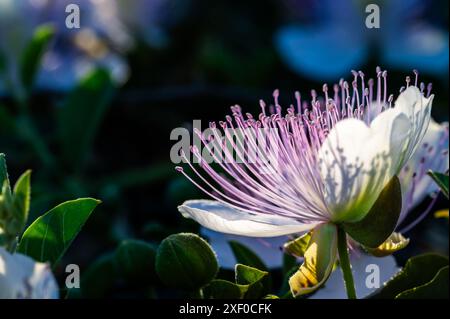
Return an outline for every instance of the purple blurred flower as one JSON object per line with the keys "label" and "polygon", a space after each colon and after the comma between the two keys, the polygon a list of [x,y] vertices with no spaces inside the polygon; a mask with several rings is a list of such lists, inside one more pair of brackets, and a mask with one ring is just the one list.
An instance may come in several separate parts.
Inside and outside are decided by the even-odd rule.
{"label": "purple blurred flower", "polygon": [[[36,86],[41,89],[66,90],[74,86],[79,80],[96,67],[103,67],[110,71],[113,79],[119,84],[123,84],[129,77],[129,67],[122,56],[134,47],[136,43],[136,38],[141,37],[151,46],[161,47],[169,41],[165,30],[175,24],[186,11],[189,1],[171,0],[57,0],[0,0],[0,52],[6,59],[8,69],[6,82],[11,83],[16,89],[21,86],[18,77],[18,66],[20,57],[25,47],[30,40],[36,27],[45,24],[52,24],[56,29],[56,35],[43,59]],[[70,29],[66,27],[66,7],[70,4],[77,4],[80,9],[80,29]],[[0,80],[0,91],[2,85]]]}
{"label": "purple blurred flower", "polygon": [[[56,30],[55,37],[43,58],[42,64],[36,80],[36,87],[42,89],[65,90],[69,89],[75,85],[79,79],[83,77],[95,67],[103,67],[110,70],[113,78],[118,83],[123,83],[128,77],[128,67],[125,61],[121,58],[120,54],[126,51],[132,45],[132,39],[125,28],[112,9],[112,2],[103,0],[80,0],[76,1],[66,0],[53,1],[49,0],[0,0],[0,52],[5,56],[7,64],[7,81],[16,88],[21,86],[18,77],[18,66],[22,52],[38,26],[45,24],[51,24]],[[80,6],[80,29],[70,29],[66,27],[65,22],[67,15],[65,11],[67,5],[72,3]]]}

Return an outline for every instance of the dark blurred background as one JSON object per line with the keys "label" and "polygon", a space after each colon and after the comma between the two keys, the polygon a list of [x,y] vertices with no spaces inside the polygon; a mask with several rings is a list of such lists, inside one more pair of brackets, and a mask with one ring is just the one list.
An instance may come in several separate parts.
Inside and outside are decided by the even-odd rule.
{"label": "dark blurred background", "polygon": [[[201,119],[204,123],[225,118],[230,105],[239,104],[251,112],[258,112],[258,99],[270,99],[273,89],[280,88],[282,104],[287,105],[294,101],[293,91],[298,90],[306,96],[312,88],[321,91],[323,83],[333,84],[343,77],[350,80],[352,69],[364,71],[367,77],[374,77],[376,65],[388,70],[389,92],[396,94],[413,69],[418,69],[423,83],[432,82],[435,98],[433,117],[437,122],[447,121],[449,97],[448,84],[448,1],[378,1],[250,0],[237,2],[196,0],[0,0],[0,152],[7,154],[10,175],[14,181],[24,169],[33,168],[32,214],[35,218],[61,201],[84,196],[96,197],[103,201],[65,257],[65,262],[80,264],[84,270],[100,256],[112,250],[124,238],[140,238],[156,243],[169,234],[180,231],[199,231],[196,224],[181,217],[175,208],[186,199],[203,197],[190,183],[176,173],[169,157],[169,151],[174,142],[169,140],[170,130],[181,126],[190,127],[193,119]],[[400,263],[417,252],[433,250],[448,253],[448,224],[431,216],[408,235],[418,239],[397,257]],[[19,81],[21,60],[36,27],[48,23],[55,27],[55,35],[42,57],[32,85],[28,87]],[[369,29],[365,26],[366,6],[375,2],[380,8],[380,29]],[[71,2],[80,6],[80,29],[67,29],[65,7]],[[435,210],[448,205],[441,199]],[[423,211],[427,201],[416,210]]]}

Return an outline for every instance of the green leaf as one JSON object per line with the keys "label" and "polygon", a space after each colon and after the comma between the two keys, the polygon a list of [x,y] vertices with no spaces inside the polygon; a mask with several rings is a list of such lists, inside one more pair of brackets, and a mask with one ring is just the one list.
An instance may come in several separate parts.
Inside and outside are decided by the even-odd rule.
{"label": "green leaf", "polygon": [[35,220],[25,231],[19,244],[18,248],[18,252],[27,255],[40,262],[49,262],[53,266],[59,261],[93,211],[100,201],[90,198],[83,198],[62,203]]}
{"label": "green leaf", "polygon": [[216,256],[209,244],[197,235],[188,233],[181,233],[172,235],[163,240],[158,248],[156,258],[156,271],[161,280],[168,286],[175,287],[189,291],[196,290],[206,285],[214,279],[218,271],[219,267]]}
{"label": "green leaf", "polygon": [[116,255],[113,253],[108,253],[101,256],[90,265],[90,267],[83,272],[80,286],[81,290],[81,294],[83,298],[105,298],[112,289],[115,283],[118,273],[116,261]]}
{"label": "green leaf", "polygon": [[369,297],[376,299],[393,299],[401,293],[406,291],[426,284],[433,280],[439,270],[446,266],[448,266],[449,262],[448,258],[437,254],[425,254],[413,257],[408,260],[404,268],[400,272],[384,285],[385,286]]}
{"label": "green leaf", "polygon": [[256,268],[262,270],[267,270],[267,268],[263,261],[250,249],[244,245],[236,241],[229,241],[229,244],[238,263],[239,263]]}
{"label": "green leaf", "polygon": [[435,277],[428,283],[423,285],[403,292],[398,295],[395,299],[449,299],[449,265],[439,270]]}
{"label": "green leaf", "polygon": [[297,259],[296,257],[285,253],[284,255],[283,253],[283,261],[282,272],[283,276],[286,276],[289,272],[292,276],[291,270],[295,267],[297,266]]}
{"label": "green leaf", "polygon": [[116,252],[117,265],[120,272],[125,278],[134,283],[147,284],[155,281],[156,277],[155,267],[156,251],[155,247],[143,241],[137,240],[124,240],[119,246]]}
{"label": "green leaf", "polygon": [[268,294],[270,288],[270,284],[269,273],[266,271],[262,271],[258,269],[245,265],[237,264],[235,268],[235,272],[236,284],[246,287],[244,298],[247,299],[257,299],[262,297]]}
{"label": "green leaf", "polygon": [[308,233],[284,244],[284,250],[288,253],[294,256],[299,257],[303,257],[306,250],[310,241],[312,234],[312,232],[308,232]]}
{"label": "green leaf", "polygon": [[13,233],[16,227],[15,223],[11,223],[9,220],[6,225],[4,221],[10,219],[11,209],[13,199],[12,196],[5,157],[4,153],[0,153],[0,215],[0,245],[8,248],[6,249],[12,250],[12,248],[15,244],[15,236]]}
{"label": "green leaf", "polygon": [[449,176],[445,174],[440,173],[431,171],[429,171],[428,174],[438,185],[442,191],[444,195],[448,198],[449,198]]}
{"label": "green leaf", "polygon": [[78,170],[82,168],[90,149],[100,124],[104,116],[112,98],[114,90],[114,85],[108,72],[100,69],[92,72],[84,79],[79,84],[68,96],[59,109],[58,120],[58,129],[60,145],[62,150],[65,161],[73,170]]}
{"label": "green leaf", "polygon": [[0,186],[2,189],[6,182],[8,186],[6,187],[9,187],[9,180],[6,163],[5,154],[1,153],[0,154]]}
{"label": "green leaf", "polygon": [[31,187],[30,186],[31,172],[32,171],[28,170],[19,178],[14,187],[14,192],[13,203],[15,212],[15,216],[18,221],[22,224],[22,227],[24,227],[28,219],[28,217],[30,206]]}
{"label": "green leaf", "polygon": [[320,288],[330,275],[335,263],[337,254],[337,226],[330,224],[324,224],[314,230],[304,255],[304,261],[298,270],[289,280],[289,284],[293,296],[296,297],[311,293]]}
{"label": "green leaf", "polygon": [[35,77],[40,66],[42,58],[50,42],[53,37],[55,32],[54,28],[50,25],[42,25],[36,29],[33,36],[31,40],[25,48],[21,57],[20,66],[20,74],[23,86],[28,92],[32,87]]}
{"label": "green leaf", "polygon": [[280,288],[278,293],[283,299],[288,298],[293,298],[292,294],[290,290],[289,279],[298,271],[299,267],[297,263],[296,263],[290,268],[283,272],[283,275],[282,284]]}
{"label": "green leaf", "polygon": [[248,288],[247,286],[238,285],[232,282],[220,279],[217,279],[210,282],[204,289],[204,294],[206,298],[211,299],[242,299],[244,296]]}
{"label": "green leaf", "polygon": [[354,240],[366,247],[375,248],[382,244],[394,231],[401,211],[402,205],[401,185],[397,176],[394,176],[385,187],[372,207],[365,217],[360,221],[352,223],[342,223],[341,226]]}

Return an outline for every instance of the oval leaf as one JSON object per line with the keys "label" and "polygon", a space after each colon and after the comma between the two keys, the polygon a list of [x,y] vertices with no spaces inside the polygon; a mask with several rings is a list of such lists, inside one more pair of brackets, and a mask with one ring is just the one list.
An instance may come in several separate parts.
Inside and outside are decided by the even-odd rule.
{"label": "oval leaf", "polygon": [[449,266],[445,266],[447,267],[442,268],[430,282],[424,285],[402,292],[395,298],[397,299],[449,299]]}
{"label": "oval leaf", "polygon": [[343,223],[341,226],[345,231],[349,235],[356,241],[366,247],[375,248],[382,244],[392,234],[396,227],[400,214],[402,206],[402,199],[400,182],[397,176],[394,176],[384,188],[375,203],[365,217],[360,221],[352,223]]}
{"label": "oval leaf", "polygon": [[118,274],[115,253],[107,253],[96,259],[83,274],[80,287],[81,287],[81,294],[83,298],[105,298],[111,291],[114,286]]}
{"label": "oval leaf", "polygon": [[40,65],[42,57],[55,33],[54,28],[50,25],[42,25],[36,29],[32,38],[30,42],[25,48],[21,57],[20,73],[23,86],[26,90],[30,90],[33,84],[36,75]]}
{"label": "oval leaf", "polygon": [[5,156],[6,158],[5,154],[1,153],[0,154],[0,189],[2,189],[5,184],[5,181],[9,188],[9,181],[6,162]]}
{"label": "oval leaf", "polygon": [[379,299],[393,299],[401,293],[403,292],[426,284],[433,280],[439,270],[448,265],[449,261],[448,258],[437,254],[425,254],[413,257],[408,260],[404,268],[378,291],[374,294],[370,296],[370,298]]}
{"label": "oval leaf", "polygon": [[448,198],[449,198],[449,176],[441,173],[430,171],[429,170],[428,174],[438,185],[442,191],[444,195]]}
{"label": "oval leaf", "polygon": [[217,279],[210,282],[204,289],[204,294],[206,298],[213,299],[242,299],[247,291],[247,286],[242,286],[226,280]]}
{"label": "oval leaf", "polygon": [[18,248],[18,252],[27,255],[40,262],[48,262],[53,266],[59,261],[93,211],[100,201],[90,198],[83,198],[62,203],[38,218],[26,229],[20,241]]}
{"label": "oval leaf", "polygon": [[244,245],[236,241],[229,241],[229,244],[238,263],[242,264],[262,270],[266,271],[267,267],[261,259],[250,249]]}
{"label": "oval leaf", "polygon": [[291,270],[297,267],[297,259],[296,257],[285,253],[283,256],[283,262],[282,271],[283,277],[287,275],[288,273],[291,275],[292,275]]}
{"label": "oval leaf", "polygon": [[244,295],[244,298],[249,299],[256,299],[261,298],[266,295],[269,291],[270,287],[270,280],[269,273],[246,265],[237,264],[235,268],[235,272],[236,284],[242,286],[246,287]]}
{"label": "oval leaf", "polygon": [[163,240],[158,248],[156,258],[156,271],[161,280],[168,286],[175,287],[190,291],[198,289],[206,285],[214,279],[218,271],[218,262],[215,254],[208,243],[197,235],[188,233],[181,233],[172,235]]}
{"label": "oval leaf", "polygon": [[155,280],[156,273],[155,272],[156,249],[151,245],[143,241],[137,240],[124,240],[119,246],[116,252],[117,264],[121,274],[127,279],[133,282],[144,283],[149,283]]}
{"label": "oval leaf", "polygon": [[17,218],[19,222],[23,228],[27,222],[30,206],[31,187],[30,186],[31,172],[32,171],[28,170],[19,178],[14,187],[14,198],[13,200],[16,220]]}

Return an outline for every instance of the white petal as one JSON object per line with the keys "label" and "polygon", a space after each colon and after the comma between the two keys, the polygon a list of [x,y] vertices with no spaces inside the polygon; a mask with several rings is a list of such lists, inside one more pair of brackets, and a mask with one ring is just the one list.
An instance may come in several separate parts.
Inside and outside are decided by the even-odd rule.
{"label": "white petal", "polygon": [[[352,254],[350,258],[357,296],[359,298],[364,298],[374,292],[397,273],[400,269],[397,265],[393,256],[389,256],[381,258],[374,257],[364,254],[357,256],[356,254]],[[346,289],[344,284],[342,272],[339,266],[330,276],[324,287],[317,291],[310,299],[347,299]],[[377,280],[377,274],[379,274],[379,280]]]}
{"label": "white petal", "polygon": [[234,235],[219,233],[202,227],[200,233],[209,239],[209,242],[217,255],[220,266],[225,269],[234,269],[237,262],[229,243],[230,241],[234,241],[238,242],[252,250],[264,263],[269,269],[281,268],[283,263],[283,252],[281,248],[288,239],[286,236],[267,238],[254,238]]}
{"label": "white petal", "polygon": [[334,221],[356,221],[364,217],[371,207],[386,184],[394,175],[398,174],[420,144],[429,124],[433,96],[426,98],[422,95],[418,88],[411,86],[399,95],[394,107],[381,113],[371,122],[370,127],[361,121],[354,119],[347,119],[337,123],[324,142],[319,154],[319,162],[321,173],[325,183],[325,198]]}
{"label": "white petal", "polygon": [[434,95],[432,95],[428,98],[424,97],[417,87],[411,86],[400,94],[395,103],[395,110],[404,114],[408,117],[411,122],[411,132],[407,152],[404,159],[404,164],[408,161],[419,146],[428,128],[431,118],[432,100],[433,102]]}
{"label": "white petal", "polygon": [[255,215],[236,210],[216,201],[206,200],[191,200],[183,203],[178,209],[184,217],[193,219],[203,226],[212,230],[224,233],[252,237],[273,237],[296,233],[305,232],[315,227],[319,223],[303,224],[293,219],[272,215],[255,214]]}
{"label": "white petal", "polygon": [[10,254],[5,249],[0,247],[0,298],[14,299],[18,298],[37,299],[53,299],[59,297],[58,287],[48,264],[35,262],[29,257],[19,254]]}
{"label": "white petal", "polygon": [[393,109],[389,109],[376,117],[369,127],[362,121],[355,119],[347,119],[337,123],[324,142],[319,152],[319,167],[325,186],[325,199],[334,221],[357,221],[364,217],[371,207],[386,184],[398,171],[403,159],[410,131],[411,124],[406,115]]}

